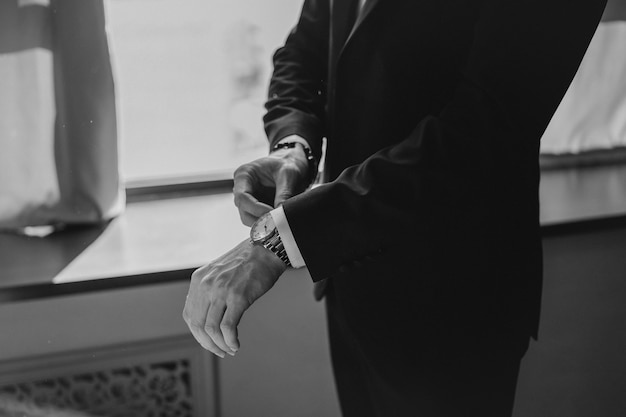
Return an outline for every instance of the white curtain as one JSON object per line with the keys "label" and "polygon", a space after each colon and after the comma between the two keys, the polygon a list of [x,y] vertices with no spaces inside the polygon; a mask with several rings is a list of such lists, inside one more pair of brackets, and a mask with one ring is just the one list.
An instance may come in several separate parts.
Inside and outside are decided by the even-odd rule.
{"label": "white curtain", "polygon": [[120,213],[125,205],[118,173],[117,132],[114,89],[102,0],[1,0],[0,5],[0,230],[15,230],[26,226],[97,223],[105,221]]}
{"label": "white curtain", "polygon": [[598,28],[580,67],[570,87],[548,127],[541,141],[541,153],[547,155],[576,155],[591,151],[602,151],[626,148],[626,20],[603,21]]}

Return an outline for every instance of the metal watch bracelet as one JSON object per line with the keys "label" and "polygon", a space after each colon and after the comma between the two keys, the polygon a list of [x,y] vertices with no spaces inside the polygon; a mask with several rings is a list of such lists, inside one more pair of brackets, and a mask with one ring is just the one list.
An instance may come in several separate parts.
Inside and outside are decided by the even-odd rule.
{"label": "metal watch bracelet", "polygon": [[276,229],[275,234],[271,238],[261,244],[266,248],[271,251],[289,267],[291,267],[290,261],[285,249],[280,235]]}

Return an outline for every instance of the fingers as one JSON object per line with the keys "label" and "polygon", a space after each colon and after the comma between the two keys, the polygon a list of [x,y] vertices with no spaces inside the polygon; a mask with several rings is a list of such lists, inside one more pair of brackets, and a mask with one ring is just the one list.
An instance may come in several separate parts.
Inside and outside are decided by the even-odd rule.
{"label": "fingers", "polygon": [[228,305],[221,322],[221,328],[225,343],[229,348],[235,352],[239,349],[238,331],[237,330],[238,326],[243,314],[247,307],[243,302],[233,302]]}
{"label": "fingers", "polygon": [[239,213],[240,219],[242,223],[246,226],[251,227],[258,218],[240,210]]}
{"label": "fingers", "polygon": [[274,181],[276,185],[276,189],[274,201],[274,207],[278,207],[280,205],[286,200],[292,197],[302,191],[306,185],[305,179],[308,171],[307,160],[302,164],[293,161],[289,163],[284,163],[274,177]]}
{"label": "fingers", "polygon": [[194,337],[203,348],[220,357],[221,358],[225,358],[225,352],[221,349],[215,343],[208,335],[204,330],[204,323],[188,323],[188,326],[191,332]]}
{"label": "fingers", "polygon": [[233,357],[239,349],[238,331],[237,328],[240,321],[246,308],[245,304],[241,302],[236,302],[228,305],[220,300],[216,300],[209,306],[204,323],[201,323],[197,320],[190,320],[188,325],[195,339],[200,343],[203,348],[210,351],[223,359],[226,352]]}
{"label": "fingers", "polygon": [[205,349],[222,358],[225,358],[225,352],[217,346],[211,337],[206,333],[205,328],[206,318],[209,307],[204,297],[197,298],[193,295],[198,291],[192,292],[190,290],[190,295],[188,295],[183,312],[183,317],[189,328],[192,334],[199,344]]}
{"label": "fingers", "polygon": [[278,151],[269,156],[241,166],[234,172],[234,184],[233,191],[235,204],[238,208],[242,222],[250,227],[258,218],[272,209],[306,188],[306,179],[308,175],[308,161],[300,146],[292,149]]}
{"label": "fingers", "polygon": [[269,205],[258,201],[255,197],[248,193],[239,193],[234,192],[234,198],[235,204],[239,211],[240,218],[243,224],[247,226],[250,226],[260,217],[274,208]]}
{"label": "fingers", "polygon": [[[273,207],[260,201],[253,195],[255,191],[254,183],[251,176],[247,171],[241,169],[235,172],[233,193],[234,197],[234,202],[239,212],[242,223],[247,226],[251,226],[256,220],[264,214],[270,211]],[[255,187],[260,189],[260,186]]]}
{"label": "fingers", "polygon": [[189,291],[183,312],[183,316],[196,340],[206,349],[218,356],[224,358],[226,353],[233,355],[239,350],[238,332],[237,328],[243,314],[252,303],[267,292],[275,283],[286,268],[285,264],[266,250],[253,245],[247,238],[234,248],[212,262],[192,273]]}
{"label": "fingers", "polygon": [[209,307],[205,326],[205,330],[215,344],[223,351],[233,356],[239,349],[238,330],[238,326],[244,312],[249,305],[237,297],[233,297],[226,303],[219,301],[215,302]]}
{"label": "fingers", "polygon": [[237,327],[245,310],[250,305],[239,295],[229,295],[218,290],[206,288],[201,277],[205,274],[201,267],[192,277],[192,281],[183,312],[183,317],[194,337],[203,348],[222,358],[227,354],[234,356],[239,349],[239,344]]}
{"label": "fingers", "polygon": [[226,343],[223,336],[221,323],[226,309],[226,305],[223,301],[219,299],[210,304],[206,318],[204,329],[206,333],[221,350],[233,356],[235,352]]}
{"label": "fingers", "polygon": [[210,293],[205,286],[206,285],[202,279],[206,269],[206,266],[195,271],[192,275],[190,286],[183,311],[183,318],[197,342],[205,349],[222,358],[226,357],[224,353],[230,349],[225,350],[216,344],[214,340],[207,332],[205,328],[206,327],[208,314],[212,300]]}
{"label": "fingers", "polygon": [[276,193],[274,203],[274,207],[278,207],[280,205],[286,200],[292,197],[295,193],[295,188],[298,178],[294,175],[279,175],[276,181]]}

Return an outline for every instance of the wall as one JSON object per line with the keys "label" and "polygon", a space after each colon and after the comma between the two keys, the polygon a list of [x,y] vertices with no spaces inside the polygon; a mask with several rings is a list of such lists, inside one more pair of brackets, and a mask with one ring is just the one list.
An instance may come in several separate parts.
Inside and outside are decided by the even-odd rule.
{"label": "wall", "polygon": [[539,342],[533,344],[523,362],[517,395],[515,417],[579,417],[624,415],[626,408],[626,397],[624,393],[626,381],[626,333],[624,325],[626,319],[626,225],[602,230],[585,231],[575,234],[546,236],[544,240],[545,274],[541,324]]}
{"label": "wall", "polygon": [[[201,383],[213,389],[211,369],[218,369],[222,416],[287,417],[339,417],[339,411],[330,367],[323,304],[315,302],[312,295],[312,281],[305,271],[288,271],[269,293],[252,306],[244,316],[240,329],[241,349],[236,358],[216,359],[208,354],[210,363]],[[149,286],[11,303],[0,305],[0,373],[18,374],[35,364],[48,363],[48,354],[56,363],[58,354],[63,366],[56,365],[46,374],[82,372],[89,364],[89,356],[101,357],[103,348],[119,345],[125,353],[138,344],[146,346],[168,337],[191,339],[181,315],[189,283],[184,282]],[[208,402],[205,407],[212,408],[212,393],[200,392],[197,399]],[[190,340],[186,348],[202,350],[194,341]],[[0,383],[16,383],[0,375]]]}
{"label": "wall", "polygon": [[[626,226],[549,235],[544,238],[545,275],[542,319],[539,343],[533,343],[523,363],[514,417],[577,417],[621,415],[626,408],[626,397],[622,394],[626,383],[626,335]],[[241,349],[236,357],[212,361],[217,364],[222,416],[289,417],[340,417],[330,364],[323,304],[312,299],[312,284],[307,273],[301,270],[287,272],[269,293],[252,306],[244,316],[240,328]],[[188,283],[175,283],[0,305],[0,363],[11,363],[13,359],[81,349],[88,351],[102,346],[150,341],[165,337],[189,337],[181,314]]]}
{"label": "wall", "polygon": [[267,294],[256,302],[244,316],[239,331],[241,348],[236,357],[220,360],[220,382],[223,417],[240,417],[244,416],[265,417],[340,417],[330,363],[323,303],[316,302],[313,298],[311,279],[305,269],[287,272]]}

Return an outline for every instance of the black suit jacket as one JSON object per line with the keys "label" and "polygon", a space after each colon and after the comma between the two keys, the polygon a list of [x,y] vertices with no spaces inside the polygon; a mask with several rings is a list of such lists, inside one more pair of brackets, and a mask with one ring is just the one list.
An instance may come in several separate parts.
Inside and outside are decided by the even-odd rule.
{"label": "black suit jacket", "polygon": [[436,337],[465,332],[498,332],[506,329],[537,336],[542,272],[538,193],[538,152],[540,138],[575,73],[599,21],[605,4],[604,0],[369,0],[353,31],[347,28],[346,2],[342,0],[305,0],[301,17],[282,48],[275,53],[265,124],[271,144],[292,133],[305,137],[319,157],[322,137],[327,137],[326,170],[328,183],[286,201],[283,208],[313,280],[330,279],[333,293],[350,326],[368,353],[388,355],[390,346],[406,346],[408,330]]}

